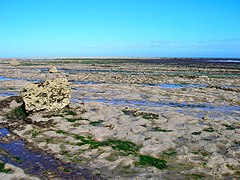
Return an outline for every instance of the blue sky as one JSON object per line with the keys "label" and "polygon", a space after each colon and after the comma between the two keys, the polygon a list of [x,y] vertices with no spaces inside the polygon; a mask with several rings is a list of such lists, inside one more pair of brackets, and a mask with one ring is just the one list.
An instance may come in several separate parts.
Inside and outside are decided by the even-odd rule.
{"label": "blue sky", "polygon": [[61,56],[74,57],[78,56],[82,57],[89,56],[119,56],[142,57],[184,57],[188,56],[201,57],[240,57],[240,0],[0,0],[0,57],[57,57]]}

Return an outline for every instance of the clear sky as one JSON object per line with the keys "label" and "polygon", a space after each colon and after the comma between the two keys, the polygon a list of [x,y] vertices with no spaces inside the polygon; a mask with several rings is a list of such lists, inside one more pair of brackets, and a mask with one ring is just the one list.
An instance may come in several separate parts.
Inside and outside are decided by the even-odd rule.
{"label": "clear sky", "polygon": [[70,57],[83,56],[108,56],[155,57],[187,57],[191,56],[198,57],[240,57],[240,0],[0,0],[0,57],[61,57],[66,56]]}

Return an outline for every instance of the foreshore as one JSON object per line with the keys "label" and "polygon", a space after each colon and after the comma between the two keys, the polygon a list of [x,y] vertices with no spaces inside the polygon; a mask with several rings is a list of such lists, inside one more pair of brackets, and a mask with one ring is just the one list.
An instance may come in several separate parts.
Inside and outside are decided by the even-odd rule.
{"label": "foreshore", "polygon": [[[102,59],[86,60],[82,59],[78,61],[61,59],[57,61],[52,60],[36,61],[24,60],[20,61],[20,66],[11,66],[4,60],[0,60],[0,98],[1,102],[0,123],[2,128],[7,128],[12,134],[17,136],[33,146],[65,163],[70,163],[75,167],[86,168],[93,177],[107,179],[203,179],[238,179],[240,174],[240,89],[240,63],[229,63],[205,61],[165,59],[161,62],[148,60],[129,60],[119,61],[114,59],[107,61]],[[45,114],[32,114],[19,119],[13,115],[8,119],[10,112],[22,105],[22,99],[18,100],[13,96],[19,96],[23,86],[33,82],[37,83],[53,78],[64,77],[68,79],[72,92],[71,103],[69,108],[50,116]],[[53,66],[57,67],[58,73],[49,73],[49,69]],[[31,174],[37,177],[41,178],[40,174]],[[2,158],[6,156],[2,151],[1,153]],[[13,165],[18,167],[18,162]],[[9,96],[13,98],[8,101]]]}

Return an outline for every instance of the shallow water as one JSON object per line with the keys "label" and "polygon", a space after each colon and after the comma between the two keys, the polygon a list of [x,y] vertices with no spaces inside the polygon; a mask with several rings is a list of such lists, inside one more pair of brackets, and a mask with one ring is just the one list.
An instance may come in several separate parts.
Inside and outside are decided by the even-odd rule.
{"label": "shallow water", "polygon": [[165,89],[169,89],[184,88],[200,88],[207,87],[207,85],[205,84],[145,84],[142,86],[155,86]]}
{"label": "shallow water", "polygon": [[[98,99],[85,98],[83,99],[79,99],[80,101],[85,102],[97,102],[114,105],[130,106],[135,107],[168,107],[184,108],[182,109],[176,109],[176,111],[185,114],[190,115],[194,115],[194,113],[195,113],[197,117],[202,117],[210,113],[209,117],[222,117],[222,115],[227,116],[232,115],[230,116],[238,117],[240,112],[240,106],[213,106],[209,104],[192,104],[184,102],[185,103],[169,102],[157,102],[145,101],[137,100],[117,99],[102,99],[104,98]],[[78,100],[73,98],[72,102],[77,102]],[[196,112],[191,112],[191,110],[197,110]]]}
{"label": "shallow water", "polygon": [[77,81],[73,80],[73,81],[70,80],[69,82],[73,82],[71,83],[82,85],[80,84],[87,85],[100,84],[102,84],[102,82],[86,81]]}
{"label": "shallow water", "polygon": [[19,80],[19,78],[9,78],[2,76],[0,76],[0,81],[8,81],[15,80]]}
{"label": "shallow water", "polygon": [[221,86],[224,88],[230,88],[235,89],[236,88],[240,88],[240,86],[231,86],[227,85],[225,86]]}
{"label": "shallow water", "polygon": [[13,92],[0,92],[0,96],[4,97],[17,96],[20,94]]}
{"label": "shallow water", "polygon": [[212,62],[215,63],[213,62],[218,63],[240,63],[240,60],[234,60],[228,59],[230,60],[207,60],[207,62]]}
{"label": "shallow water", "polygon": [[115,98],[108,100],[110,99],[103,99],[105,98],[97,99],[85,98],[81,99],[82,98],[78,99],[84,102],[90,102],[94,101],[95,102],[99,102],[108,104],[119,105],[126,105],[143,106],[151,106],[156,107],[169,106],[173,107],[190,108],[203,108],[212,109],[213,107],[209,105],[201,104],[191,104],[184,102],[185,103],[167,102],[157,102],[147,101],[137,100],[119,99]]}
{"label": "shallow water", "polygon": [[[68,179],[100,179],[94,177],[90,175],[89,171],[85,169],[76,168],[76,167],[70,164],[65,164],[45,153],[38,150],[31,150],[27,148],[24,141],[18,140],[13,140],[7,143],[3,142],[0,142],[0,147],[5,153],[0,154],[0,160],[6,163],[8,163],[23,169],[25,173],[29,174],[34,175],[43,179],[48,179],[48,175],[55,178]],[[12,134],[5,128],[0,128],[0,140],[8,134]]]}
{"label": "shallow water", "polygon": [[[127,74],[132,73],[130,74],[135,73],[137,72],[132,71],[118,70],[98,69],[74,69],[62,68],[58,68],[58,70],[68,74],[72,74],[85,73],[123,73]],[[41,73],[47,73],[49,72],[49,68],[40,68],[39,71],[40,69]]]}
{"label": "shallow water", "polygon": [[41,80],[37,80],[24,78],[9,78],[4,76],[0,76],[0,81],[8,81],[21,80],[25,80],[30,82],[37,83],[41,82]]}
{"label": "shallow water", "polygon": [[210,110],[206,110],[202,109],[196,111],[193,109],[191,110],[187,109],[177,109],[176,112],[186,115],[188,115],[193,116],[198,118],[202,118],[206,116],[209,118],[213,118],[215,120],[219,120],[226,119],[230,121],[235,120],[240,121],[240,107],[238,106],[222,106],[220,107],[216,107]]}

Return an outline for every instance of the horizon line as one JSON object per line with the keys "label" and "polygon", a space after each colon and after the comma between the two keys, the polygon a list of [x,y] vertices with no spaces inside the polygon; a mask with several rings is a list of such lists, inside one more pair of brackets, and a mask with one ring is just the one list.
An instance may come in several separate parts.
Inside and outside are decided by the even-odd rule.
{"label": "horizon line", "polygon": [[210,59],[208,58],[215,59],[239,59],[240,61],[240,57],[224,57],[204,56],[168,56],[132,56],[134,57],[126,56],[58,56],[52,56],[48,57],[0,57],[0,59],[24,59],[28,60],[33,59],[171,59],[175,58],[180,59],[180,58],[193,59]]}

